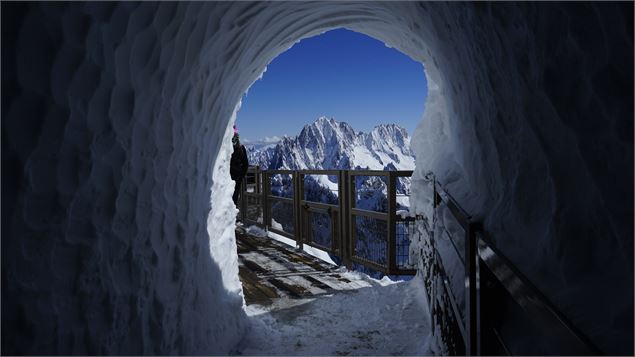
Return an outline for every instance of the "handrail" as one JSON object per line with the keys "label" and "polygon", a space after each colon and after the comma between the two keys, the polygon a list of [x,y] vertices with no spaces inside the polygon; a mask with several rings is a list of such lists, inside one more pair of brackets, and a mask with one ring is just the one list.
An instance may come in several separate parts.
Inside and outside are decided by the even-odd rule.
{"label": "handrail", "polygon": [[298,170],[294,170],[284,169],[282,170],[264,170],[267,172],[271,174],[293,174]]}
{"label": "handrail", "polygon": [[301,205],[305,208],[308,208],[308,206],[312,207],[319,208],[326,210],[331,209],[338,209],[338,205],[311,201],[307,200],[302,200],[303,205]]}
{"label": "handrail", "polygon": [[384,220],[388,220],[388,213],[386,212],[381,212],[356,208],[351,208],[351,213],[355,214],[354,215],[367,217],[375,219]]}
{"label": "handrail", "polygon": [[337,175],[339,174],[339,170],[300,170],[301,174],[304,175]]}
{"label": "handrail", "polygon": [[491,239],[483,232],[479,232],[478,250],[477,254],[504,286],[516,302],[526,310],[532,319],[542,326],[549,326],[549,330],[556,340],[566,342],[563,354],[583,355],[582,354],[600,355],[601,351],[558,310],[539,289],[532,284],[496,247],[491,244]]}
{"label": "handrail", "polygon": [[[559,345],[554,347],[554,354],[599,355],[601,351],[552,304],[493,244],[482,226],[468,215],[447,190],[433,178],[428,177],[428,182],[432,181],[435,211],[444,202],[453,216],[465,230],[465,240],[466,254],[464,263],[466,270],[466,288],[467,326],[459,326],[466,345],[466,355],[480,355],[488,346],[483,346],[485,334],[490,332],[482,330],[488,324],[488,319],[492,319],[493,311],[483,311],[483,305],[489,302],[482,300],[484,289],[488,289],[484,280],[488,274],[484,269],[488,270],[516,304],[522,308],[529,320],[536,324],[541,331],[547,331]],[[504,352],[512,353],[497,329],[490,327]],[[457,313],[456,302],[451,298],[452,310]],[[448,232],[451,243],[455,245],[454,241]],[[446,286],[446,292],[452,294],[451,288],[448,292]],[[465,335],[461,327],[465,327]],[[523,354],[521,350],[515,353]]]}

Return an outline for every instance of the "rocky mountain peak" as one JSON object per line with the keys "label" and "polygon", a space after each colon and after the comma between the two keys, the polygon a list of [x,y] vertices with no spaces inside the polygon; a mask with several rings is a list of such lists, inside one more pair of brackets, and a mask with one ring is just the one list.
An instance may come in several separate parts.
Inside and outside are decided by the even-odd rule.
{"label": "rocky mountain peak", "polygon": [[414,157],[410,149],[410,140],[406,130],[394,124],[385,124],[379,125],[372,129],[370,133],[356,132],[348,123],[322,116],[312,123],[305,125],[297,137],[285,137],[274,147],[267,147],[266,154],[254,147],[248,147],[251,165],[256,165],[268,169],[352,169],[358,167],[380,170],[384,169],[409,170],[414,169]]}

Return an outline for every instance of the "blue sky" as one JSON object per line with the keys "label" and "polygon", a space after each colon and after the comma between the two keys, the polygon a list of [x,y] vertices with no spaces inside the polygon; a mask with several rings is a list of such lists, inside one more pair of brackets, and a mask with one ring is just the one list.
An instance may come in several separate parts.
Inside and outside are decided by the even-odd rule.
{"label": "blue sky", "polygon": [[255,140],[273,136],[296,136],[305,124],[315,121],[320,116],[334,117],[338,121],[348,122],[355,130],[367,132],[379,123],[393,123],[403,126],[411,134],[421,118],[427,91],[427,84],[422,65],[396,50],[387,47],[381,42],[362,34],[343,29],[338,29],[302,41],[277,57],[269,65],[262,79],[254,83],[244,97],[236,121],[242,140]]}

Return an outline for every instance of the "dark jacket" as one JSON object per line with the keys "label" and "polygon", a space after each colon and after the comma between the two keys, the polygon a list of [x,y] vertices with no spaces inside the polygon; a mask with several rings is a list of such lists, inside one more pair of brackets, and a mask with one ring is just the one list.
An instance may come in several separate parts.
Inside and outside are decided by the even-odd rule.
{"label": "dark jacket", "polygon": [[230,175],[233,180],[244,177],[248,169],[248,160],[246,148],[242,144],[238,146],[236,145],[233,146],[233,152],[231,157],[230,166]]}

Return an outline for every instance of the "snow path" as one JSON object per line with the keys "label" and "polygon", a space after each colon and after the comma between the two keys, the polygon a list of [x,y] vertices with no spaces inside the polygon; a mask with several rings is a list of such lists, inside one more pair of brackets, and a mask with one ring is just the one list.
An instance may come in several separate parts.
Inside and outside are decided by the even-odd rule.
{"label": "snow path", "polygon": [[271,306],[252,305],[246,306],[245,310],[250,319],[249,330],[232,354],[237,355],[431,355],[429,348],[430,326],[428,311],[424,298],[424,287],[421,278],[417,277],[407,282],[393,282],[387,278],[380,280],[373,279],[364,274],[348,271],[340,274],[347,279],[372,286],[304,299],[277,299]]}

